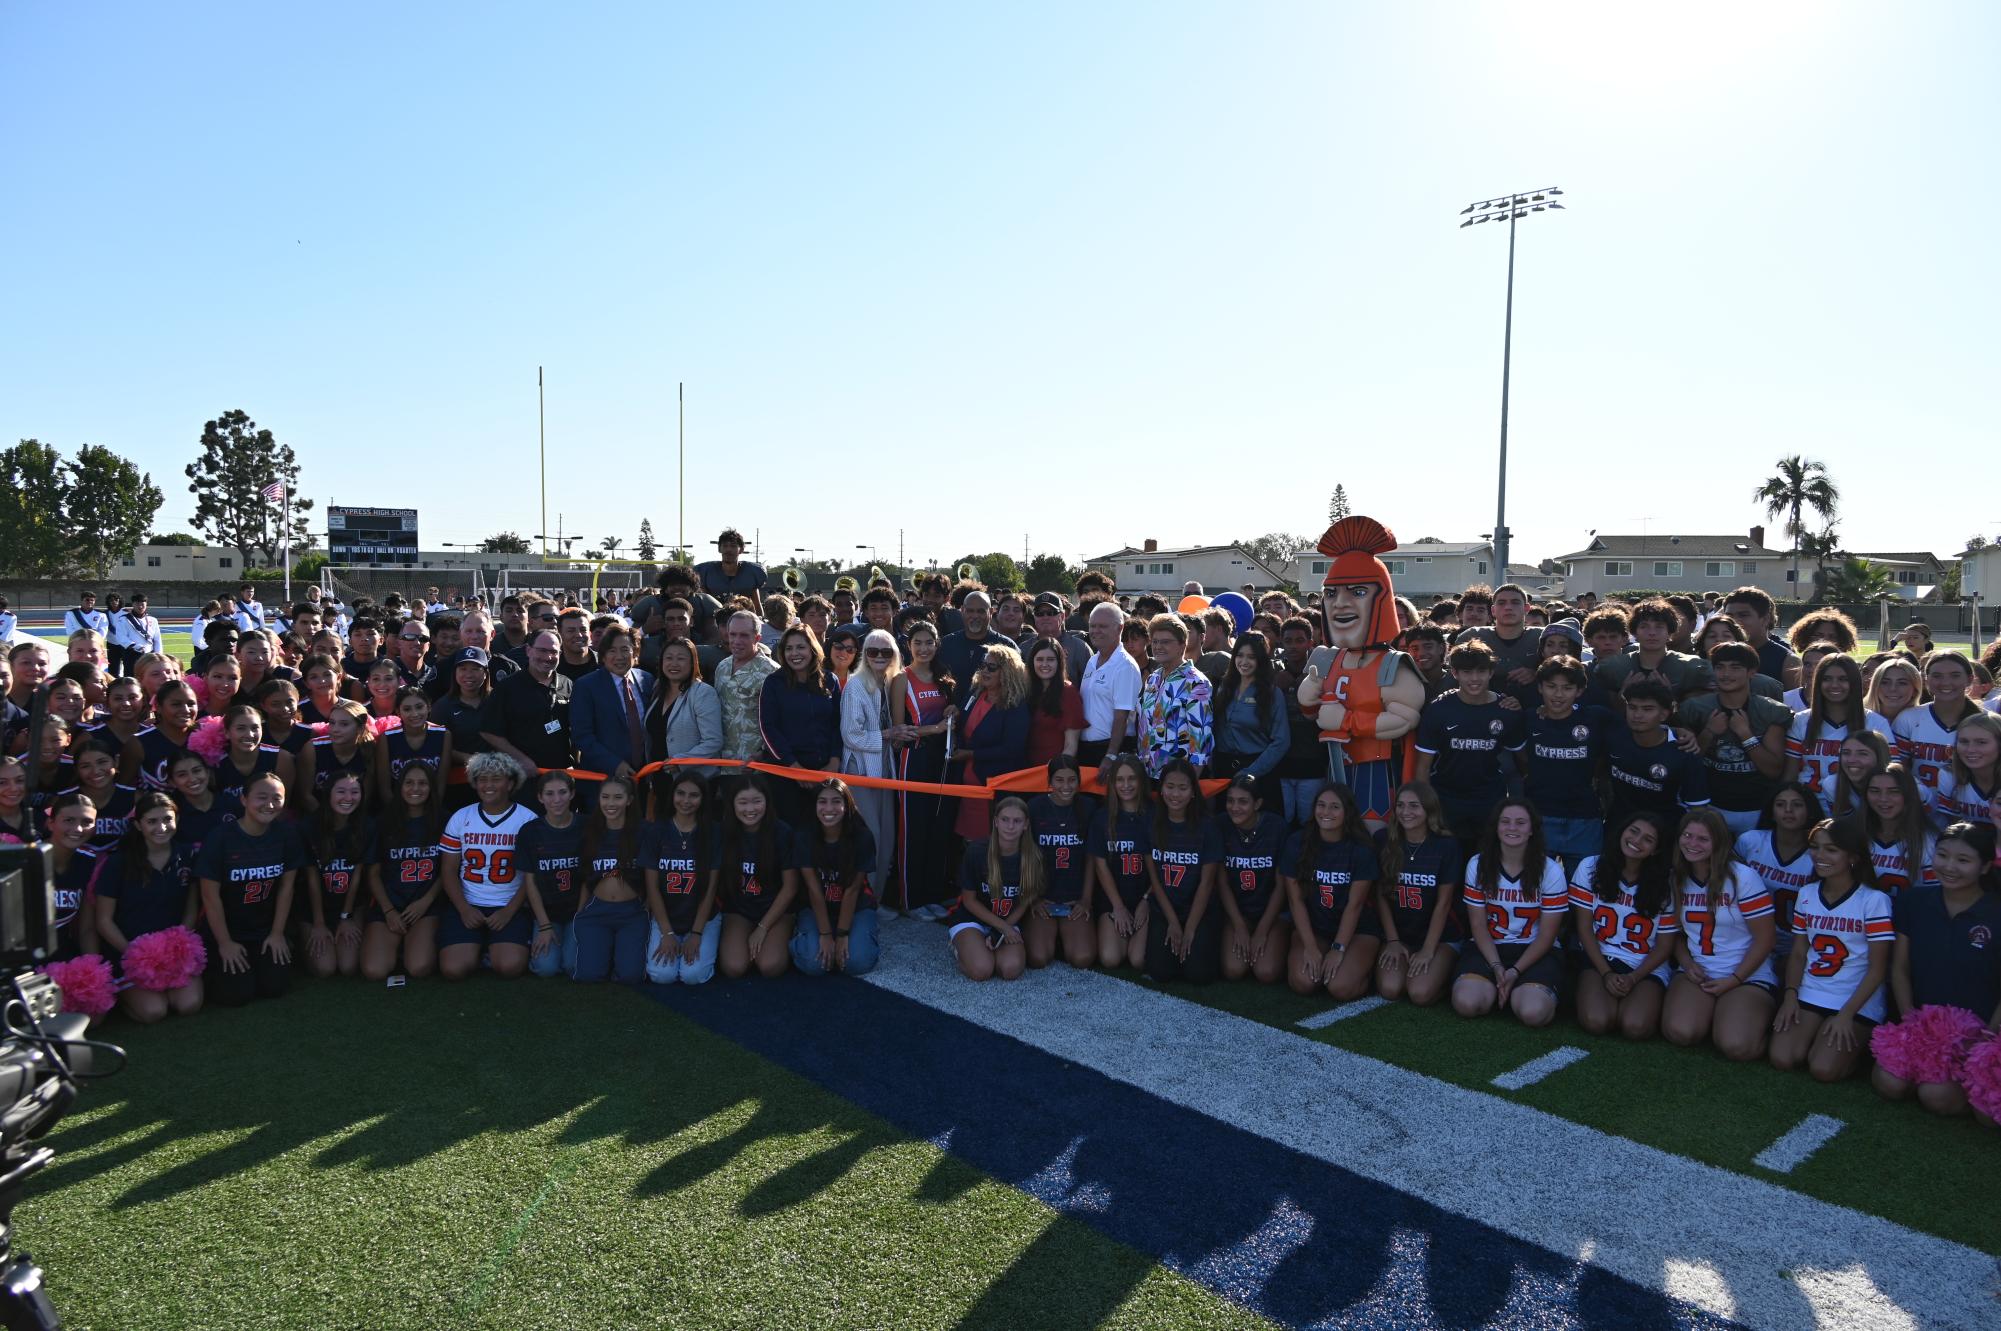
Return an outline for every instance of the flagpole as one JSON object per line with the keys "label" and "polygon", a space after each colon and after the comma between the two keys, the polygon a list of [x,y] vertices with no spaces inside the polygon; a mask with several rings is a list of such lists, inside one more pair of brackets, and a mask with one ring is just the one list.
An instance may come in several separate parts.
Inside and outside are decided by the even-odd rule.
{"label": "flagpole", "polygon": [[677,488],[679,514],[677,522],[677,549],[681,552],[680,559],[689,560],[685,547],[685,382],[677,384],[679,451],[679,472]]}
{"label": "flagpole", "polygon": [[281,545],[284,574],[284,597],[287,617],[289,620],[289,608],[293,601],[292,584],[292,573],[289,556],[289,537],[290,489],[287,485],[284,494],[284,504],[282,512]]}

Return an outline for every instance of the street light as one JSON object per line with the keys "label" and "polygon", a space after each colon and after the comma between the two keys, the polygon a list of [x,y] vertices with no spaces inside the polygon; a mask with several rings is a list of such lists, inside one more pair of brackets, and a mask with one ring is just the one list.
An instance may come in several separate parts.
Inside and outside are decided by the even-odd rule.
{"label": "street light", "polygon": [[1565,205],[1557,200],[1564,195],[1560,188],[1549,187],[1475,202],[1461,211],[1460,229],[1502,220],[1509,222],[1509,252],[1504,341],[1503,377],[1500,426],[1499,473],[1497,488],[1497,517],[1494,534],[1495,558],[1498,574],[1504,579],[1509,559],[1509,533],[1505,521],[1507,470],[1507,427],[1511,362],[1512,298],[1516,223],[1533,213],[1564,209]]}
{"label": "street light", "polygon": [[806,547],[795,547],[794,550],[795,555],[804,555],[809,565],[816,562],[814,558],[815,552],[812,548]]}

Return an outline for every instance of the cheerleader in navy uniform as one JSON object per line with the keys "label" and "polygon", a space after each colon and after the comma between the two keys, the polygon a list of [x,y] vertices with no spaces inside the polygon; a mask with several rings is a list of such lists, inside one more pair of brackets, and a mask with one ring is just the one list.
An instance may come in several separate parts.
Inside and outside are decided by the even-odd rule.
{"label": "cheerleader in navy uniform", "polygon": [[154,723],[136,737],[141,749],[140,784],[146,789],[165,791],[170,788],[169,766],[177,756],[187,752],[188,738],[199,721],[199,704],[193,688],[183,681],[175,680],[163,685],[153,698]]}
{"label": "cheerleader in navy uniform", "polygon": [[33,843],[38,837],[35,815],[27,802],[27,770],[18,758],[0,755],[0,845]]}
{"label": "cheerleader in navy uniform", "polygon": [[333,705],[344,696],[344,684],[338,660],[332,656],[316,653],[304,658],[301,666],[305,693],[298,705],[298,719],[308,725],[323,724],[330,720]]}
{"label": "cheerleader in navy uniform", "polygon": [[427,767],[408,768],[396,791],[397,809],[384,815],[377,826],[367,883],[370,897],[361,961],[363,977],[379,983],[400,968],[412,979],[431,975],[437,967],[439,921],[444,913],[442,828],[435,797],[435,780]]}
{"label": "cheerleader in navy uniform", "polygon": [[1279,888],[1280,858],[1288,833],[1282,816],[1263,809],[1258,778],[1242,773],[1232,779],[1222,796],[1223,814],[1214,821],[1222,852],[1217,890],[1224,926],[1220,955],[1222,978],[1234,980],[1251,973],[1260,983],[1277,983],[1285,969],[1291,946],[1291,930],[1285,919],[1289,896]]}
{"label": "cheerleader in navy uniform", "polygon": [[[178,843],[175,810],[168,796],[151,791],[141,793],[130,827],[95,878],[93,889],[94,918],[99,944],[110,959],[120,960],[134,940],[171,929],[191,929],[197,918],[198,896],[191,857]],[[119,1007],[131,1018],[144,1024],[156,1023],[169,1015],[188,1015],[200,1009],[203,985],[198,972],[171,989],[156,989],[129,982],[119,995]]]}
{"label": "cheerleader in navy uniform", "polygon": [[1159,981],[1181,978],[1197,984],[1215,979],[1220,970],[1219,910],[1212,902],[1223,849],[1213,821],[1207,817],[1196,771],[1185,759],[1174,759],[1163,769],[1159,782],[1160,799],[1152,824],[1149,869],[1153,910],[1148,927],[1144,969],[1149,978]]}
{"label": "cheerleader in navy uniform", "polygon": [[1314,796],[1308,826],[1290,835],[1279,857],[1292,920],[1292,939],[1287,968],[1288,985],[1302,995],[1322,991],[1343,1002],[1359,998],[1368,991],[1386,931],[1383,916],[1388,909],[1374,890],[1380,870],[1376,847],[1368,837],[1359,806],[1347,785],[1328,784]]}
{"label": "cheerleader in navy uniform", "polygon": [[247,783],[254,777],[267,773],[275,774],[288,791],[293,787],[295,777],[291,757],[277,746],[264,743],[262,717],[253,707],[239,704],[231,706],[224,715],[224,725],[230,746],[216,766],[218,794],[243,799]]}
{"label": "cheerleader in navy uniform", "polygon": [[1098,917],[1097,936],[1099,964],[1108,970],[1124,965],[1137,968],[1144,963],[1150,905],[1151,820],[1148,777],[1140,759],[1131,753],[1114,756],[1109,763],[1108,788],[1112,794],[1106,806],[1093,817],[1088,834],[1091,876],[1105,905]]}
{"label": "cheerleader in navy uniform", "polygon": [[1388,999],[1408,998],[1415,1006],[1429,1006],[1441,1000],[1450,985],[1466,935],[1458,900],[1463,879],[1463,862],[1458,843],[1451,833],[1438,797],[1426,783],[1407,782],[1398,789],[1382,849],[1377,894],[1388,908],[1382,919],[1386,935],[1378,962],[1377,990]]}
{"label": "cheerleader in navy uniform", "polygon": [[240,799],[219,797],[213,789],[214,771],[198,753],[184,750],[170,761],[169,776],[177,817],[176,839],[191,859],[199,854],[202,845],[222,823],[236,820],[243,813]]}
{"label": "cheerleader in navy uniform", "polygon": [[1464,897],[1472,945],[1461,953],[1452,995],[1454,1010],[1464,1017],[1479,1017],[1505,1006],[1526,1026],[1542,1027],[1554,1019],[1563,970],[1553,948],[1568,907],[1568,892],[1560,862],[1547,856],[1538,811],[1524,801],[1506,800],[1489,816],[1475,854],[1466,862]]}
{"label": "cheerleader in navy uniform", "polygon": [[364,681],[364,690],[361,701],[369,719],[396,717],[397,697],[404,685],[402,668],[394,659],[379,658],[369,666]]}
{"label": "cheerleader in navy uniform", "polygon": [[264,723],[264,743],[277,747],[290,757],[293,765],[292,783],[288,789],[288,805],[303,807],[305,803],[300,785],[303,753],[315,737],[311,730],[299,723],[299,691],[292,681],[284,679],[266,679],[252,693],[252,703],[258,710]]}
{"label": "cheerleader in navy uniform", "polygon": [[1620,1033],[1628,1039],[1645,1040],[1657,1034],[1679,927],[1670,890],[1670,854],[1661,814],[1636,809],[1612,829],[1607,852],[1581,861],[1568,891],[1576,928],[1577,952],[1584,964],[1576,999],[1579,1023],[1594,1034]]}
{"label": "cheerleader in navy uniform", "polygon": [[571,926],[576,913],[581,876],[584,823],[575,810],[576,781],[567,771],[554,770],[540,775],[530,786],[541,815],[522,828],[517,844],[517,861],[527,880],[528,902],[536,920],[536,931],[530,954],[530,972],[545,979],[574,972],[576,960],[576,941]]}
{"label": "cheerleader in navy uniform", "polygon": [[121,748],[115,737],[89,732],[71,750],[71,761],[76,790],[90,798],[97,812],[96,826],[90,847],[100,853],[114,848],[123,837],[133,813],[137,792],[133,787],[118,783],[116,778]]}
{"label": "cheerleader in navy uniform", "polygon": [[1031,827],[1042,856],[1047,879],[1045,892],[1023,924],[1028,966],[1036,969],[1052,963],[1059,948],[1065,961],[1075,968],[1089,968],[1098,957],[1098,937],[1090,913],[1091,869],[1088,837],[1095,817],[1095,801],[1079,794],[1080,767],[1072,755],[1058,753],[1045,764],[1050,789],[1027,801]]}
{"label": "cheerleader in navy uniform", "polygon": [[796,864],[808,909],[798,913],[791,949],[793,964],[805,975],[821,975],[833,970],[857,975],[873,969],[880,957],[873,878],[876,861],[876,843],[846,782],[831,778],[815,786],[809,806],[813,821],[795,837]]}
{"label": "cheerleader in navy uniform", "polygon": [[372,853],[371,830],[364,808],[364,786],[358,776],[347,773],[333,781],[311,819],[307,845],[307,931],[305,958],[308,971],[317,977],[355,974],[359,966],[364,927],[362,911],[366,895],[365,872]]}
{"label": "cheerleader in navy uniform", "polygon": [[1026,967],[1026,946],[1020,923],[1031,913],[1046,887],[1046,869],[1032,832],[1026,804],[1016,796],[997,799],[990,815],[990,837],[966,844],[958,878],[959,898],[948,921],[949,937],[960,972],[970,980],[1018,979]]}
{"label": "cheerleader in navy uniform", "polygon": [[45,814],[48,840],[52,843],[53,888],[55,901],[56,950],[50,960],[66,960],[97,951],[94,923],[82,908],[91,882],[101,862],[89,845],[95,829],[96,811],[90,798],[72,790],[54,797]]}
{"label": "cheerleader in navy uniform", "polygon": [[436,779],[436,787],[441,793],[454,761],[454,748],[449,731],[443,726],[430,721],[431,704],[426,692],[415,686],[404,686],[397,692],[396,705],[400,725],[380,736],[374,745],[376,787],[384,792],[396,789],[403,771],[413,763],[429,767]]}
{"label": "cheerleader in navy uniform", "polygon": [[253,775],[245,787],[245,811],[238,821],[224,825],[204,845],[198,861],[204,919],[211,942],[207,986],[216,1003],[236,1007],[254,999],[281,997],[289,987],[291,954],[286,932],[304,852],[294,823],[281,820],[284,809],[284,783],[272,772]]}
{"label": "cheerleader in navy uniform", "polygon": [[582,844],[582,888],[572,927],[576,957],[572,978],[581,983],[599,983],[609,980],[636,985],[646,980],[647,940],[651,931],[665,930],[666,914],[658,892],[649,888],[640,857],[641,836],[636,784],[627,777],[610,776],[598,787],[596,805],[586,824]]}
{"label": "cheerleader in navy uniform", "polygon": [[309,807],[317,802],[336,774],[351,772],[361,777],[367,790],[373,793],[374,769],[371,749],[376,737],[365,710],[359,703],[344,699],[335,703],[327,725],[327,734],[315,740],[305,751],[305,771],[301,784]]}
{"label": "cheerleader in navy uniform", "polygon": [[[1964,1115],[1969,1107],[1965,1089],[1953,1075],[1952,1064],[1961,1042],[2001,1028],[2001,876],[1996,867],[1996,833],[1991,825],[1961,821],[1946,828],[1937,843],[1933,862],[1939,886],[1914,888],[1899,895],[1894,908],[1895,933],[1889,982],[1899,1020],[1872,1033],[1871,1044],[1878,1063],[1871,1078],[1879,1094],[1897,1101],[1915,1096],[1921,1105],[1939,1115]],[[1961,721],[1960,736],[1967,734],[1967,721]]]}
{"label": "cheerleader in navy uniform", "polygon": [[649,825],[650,842],[644,851],[649,887],[658,893],[666,909],[667,927],[656,937],[649,937],[647,975],[655,983],[705,984],[715,974],[722,924],[712,892],[704,889],[712,877],[706,870],[707,857],[713,854],[711,831],[704,816],[708,788],[697,772],[680,768],[669,787],[670,816]]}
{"label": "cheerleader in navy uniform", "polygon": [[783,974],[789,962],[789,946],[798,894],[798,875],[791,829],[776,817],[770,786],[761,774],[752,774],[735,785],[726,802],[709,889],[723,916],[717,963],[724,977],[741,978],[754,968],[768,979]]}

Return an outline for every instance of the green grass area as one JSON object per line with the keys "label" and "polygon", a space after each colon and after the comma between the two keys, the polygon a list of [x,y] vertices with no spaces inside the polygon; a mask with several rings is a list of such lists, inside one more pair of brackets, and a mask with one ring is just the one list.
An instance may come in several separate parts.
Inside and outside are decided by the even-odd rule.
{"label": "green grass area", "polygon": [[192,660],[194,651],[191,633],[188,629],[171,630],[162,628],[162,644],[166,653],[175,657],[185,665]]}
{"label": "green grass area", "polygon": [[[1734,1065],[1708,1048],[1684,1050],[1659,1040],[1642,1043],[1589,1035],[1565,1015],[1550,1027],[1533,1031],[1504,1016],[1465,1021],[1444,1005],[1425,1010],[1401,1002],[1315,1030],[1299,1030],[1297,1021],[1336,1005],[1326,998],[1301,998],[1285,988],[1241,983],[1172,987],[1176,995],[1462,1086],[1513,1098],[1566,1119],[1789,1188],[2001,1255],[2001,1206],[1993,1182],[2001,1173],[2001,1134],[1964,1119],[1942,1120],[1912,1105],[1884,1102],[1862,1077],[1832,1087],[1764,1064]],[[1812,1112],[1839,1118],[1848,1126],[1794,1172],[1781,1177],[1753,1166],[1753,1157]],[[1516,1093],[1496,1090],[1491,1079],[1563,1044],[1585,1049],[1590,1057]]]}
{"label": "green grass area", "polygon": [[125,1331],[306,1328],[973,1327],[1237,1328],[1268,1325],[1180,1276],[643,998],[621,991],[546,983],[481,981],[390,990],[353,981],[308,985],[284,1000],[142,1029],[115,1022],[109,1033],[133,1054],[126,1072],[88,1087],[77,1110],[49,1139],[60,1155],[17,1213],[18,1239],[46,1269],[67,1326]]}

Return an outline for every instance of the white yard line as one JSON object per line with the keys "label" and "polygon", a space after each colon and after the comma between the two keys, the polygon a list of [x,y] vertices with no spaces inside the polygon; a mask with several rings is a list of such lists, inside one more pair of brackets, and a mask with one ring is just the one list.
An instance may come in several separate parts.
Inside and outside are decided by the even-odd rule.
{"label": "white yard line", "polygon": [[[1730,1305],[1738,1322],[1751,1328],[1993,1328],[1996,1316],[1996,1263],[1973,1249],[1742,1175],[1604,1133],[1500,1096],[1469,1090],[1103,974],[1056,967],[1012,982],[971,983],[957,975],[932,926],[891,920],[883,925],[882,963],[865,981],[1064,1059],[1573,1260],[1588,1252],[1590,1263],[1649,1289],[1681,1292],[1697,1285],[1709,1306]],[[1655,1205],[1581,1205],[1590,1198],[1655,1198]]]}
{"label": "white yard line", "polygon": [[1819,1114],[1810,1114],[1754,1158],[1754,1165],[1779,1173],[1790,1173],[1846,1127],[1842,1120]]}
{"label": "white yard line", "polygon": [[1491,1084],[1503,1090],[1520,1090],[1588,1057],[1588,1051],[1576,1047],[1562,1046],[1536,1058],[1511,1071],[1495,1077]]}
{"label": "white yard line", "polygon": [[1366,1014],[1388,1005],[1389,1000],[1379,996],[1368,996],[1304,1018],[1296,1023],[1302,1029],[1321,1029],[1341,1021]]}

